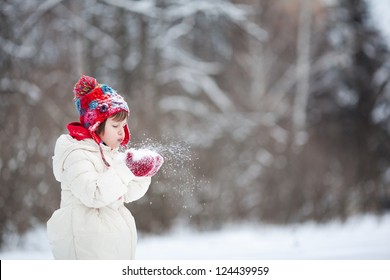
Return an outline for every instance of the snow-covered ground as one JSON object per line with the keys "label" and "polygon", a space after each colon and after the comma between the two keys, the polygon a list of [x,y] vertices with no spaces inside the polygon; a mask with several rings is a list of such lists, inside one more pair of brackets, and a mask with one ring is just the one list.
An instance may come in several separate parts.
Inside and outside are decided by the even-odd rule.
{"label": "snow-covered ground", "polygon": [[[207,260],[218,259],[222,260],[237,259],[245,260],[264,259],[297,259],[304,260],[313,259],[326,260],[330,259],[373,260],[381,259],[390,260],[390,213],[380,217],[369,215],[359,216],[351,218],[344,223],[336,221],[320,225],[311,222],[298,225],[279,226],[256,224],[246,224],[226,226],[223,230],[208,232],[200,232],[182,227],[162,236],[152,236],[140,234],[137,251],[137,259],[144,260],[150,259],[165,260]],[[0,253],[0,259],[52,259],[44,228],[40,227],[30,232],[22,239],[15,237],[8,237],[7,246]]]}

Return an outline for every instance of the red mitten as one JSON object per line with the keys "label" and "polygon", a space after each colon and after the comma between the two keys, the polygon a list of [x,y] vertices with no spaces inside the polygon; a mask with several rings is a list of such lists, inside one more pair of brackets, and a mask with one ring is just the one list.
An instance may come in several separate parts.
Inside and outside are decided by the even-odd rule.
{"label": "red mitten", "polygon": [[142,177],[146,176],[150,177],[155,175],[158,171],[162,165],[164,161],[162,156],[157,153],[150,150],[144,149],[140,149],[136,150],[134,149],[130,149],[126,151],[126,164],[135,176]]}

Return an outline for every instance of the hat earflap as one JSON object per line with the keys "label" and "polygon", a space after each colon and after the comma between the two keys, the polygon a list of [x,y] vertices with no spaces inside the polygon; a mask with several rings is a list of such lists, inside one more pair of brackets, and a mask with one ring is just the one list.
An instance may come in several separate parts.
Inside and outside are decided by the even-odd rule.
{"label": "hat earflap", "polygon": [[121,146],[126,146],[131,139],[131,134],[127,124],[124,126],[124,130],[125,136],[122,142],[121,141]]}

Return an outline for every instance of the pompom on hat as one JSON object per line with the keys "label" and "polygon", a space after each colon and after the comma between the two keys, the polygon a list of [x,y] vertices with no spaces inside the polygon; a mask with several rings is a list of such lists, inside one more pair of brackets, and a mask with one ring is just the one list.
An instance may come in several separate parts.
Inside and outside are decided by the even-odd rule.
{"label": "pompom on hat", "polygon": [[[99,145],[103,142],[96,133],[97,127],[108,118],[116,114],[121,111],[124,111],[130,114],[129,108],[123,97],[118,94],[114,89],[105,84],[99,84],[95,78],[84,75],[83,74],[75,85],[73,90],[74,94],[74,101],[80,117],[80,123],[72,123],[67,126],[72,136],[78,140],[86,138],[92,138]],[[128,127],[126,124],[124,128],[125,136],[121,144],[124,147],[130,140],[130,132]],[[87,130],[90,137],[85,136]]]}

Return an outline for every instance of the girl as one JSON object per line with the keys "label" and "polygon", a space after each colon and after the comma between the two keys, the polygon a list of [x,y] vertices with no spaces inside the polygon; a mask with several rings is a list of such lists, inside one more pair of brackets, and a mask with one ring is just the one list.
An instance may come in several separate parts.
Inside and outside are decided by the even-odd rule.
{"label": "girl", "polygon": [[60,136],[56,143],[53,160],[53,170],[56,180],[61,183],[61,203],[60,208],[54,212],[47,224],[48,237],[55,259],[134,259],[137,235],[134,218],[124,204],[141,198],[146,192],[151,182],[151,176],[155,175],[161,165],[161,156],[157,154],[148,154],[148,161],[137,161],[138,172],[141,166],[143,171],[135,176],[131,170],[135,163],[132,156],[132,152],[122,153],[118,151],[119,146],[125,146],[130,141],[130,132],[127,125],[129,113],[128,105],[118,93],[107,85],[98,84],[94,78],[83,75],[74,87],[75,101],[80,117],[80,123],[71,123],[67,126],[69,134]]}

